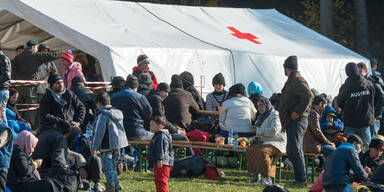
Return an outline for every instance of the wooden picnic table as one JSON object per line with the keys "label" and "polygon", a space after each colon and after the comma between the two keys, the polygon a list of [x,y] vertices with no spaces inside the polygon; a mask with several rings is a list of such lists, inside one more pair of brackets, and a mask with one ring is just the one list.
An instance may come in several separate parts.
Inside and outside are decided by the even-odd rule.
{"label": "wooden picnic table", "polygon": [[218,111],[214,111],[202,110],[198,110],[197,113],[201,115],[206,115],[215,116],[219,116],[220,114],[220,112]]}

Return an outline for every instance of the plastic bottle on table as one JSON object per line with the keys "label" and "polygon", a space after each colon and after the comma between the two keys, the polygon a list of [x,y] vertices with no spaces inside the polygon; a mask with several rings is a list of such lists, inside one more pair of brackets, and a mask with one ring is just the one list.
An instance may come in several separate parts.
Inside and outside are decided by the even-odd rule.
{"label": "plastic bottle on table", "polygon": [[239,142],[238,141],[239,136],[238,135],[237,133],[234,134],[233,149],[236,150],[237,150]]}
{"label": "plastic bottle on table", "polygon": [[230,146],[231,145],[233,144],[233,138],[234,140],[233,135],[233,130],[231,127],[228,135],[227,142]]}

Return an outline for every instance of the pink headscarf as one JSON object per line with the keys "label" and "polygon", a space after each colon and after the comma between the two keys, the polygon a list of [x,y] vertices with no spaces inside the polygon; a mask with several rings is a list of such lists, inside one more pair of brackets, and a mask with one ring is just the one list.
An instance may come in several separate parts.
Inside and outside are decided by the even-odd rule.
{"label": "pink headscarf", "polygon": [[14,142],[14,145],[18,145],[24,149],[27,153],[28,154],[30,155],[34,149],[38,141],[38,137],[37,139],[31,132],[25,130],[20,133],[19,133]]}

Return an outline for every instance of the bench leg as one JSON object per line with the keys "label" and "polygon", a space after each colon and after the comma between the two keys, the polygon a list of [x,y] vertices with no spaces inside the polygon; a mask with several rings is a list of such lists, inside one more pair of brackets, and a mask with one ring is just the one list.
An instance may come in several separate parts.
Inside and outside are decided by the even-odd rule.
{"label": "bench leg", "polygon": [[313,158],[312,161],[312,174],[311,175],[312,183],[314,183],[315,171],[315,158]]}
{"label": "bench leg", "polygon": [[142,163],[143,159],[142,152],[142,147],[141,145],[137,145],[138,159],[138,165],[139,163],[138,167],[138,171],[141,172],[142,170]]}
{"label": "bench leg", "polygon": [[239,170],[242,170],[243,165],[244,153],[242,152],[240,152],[240,159],[239,166]]}

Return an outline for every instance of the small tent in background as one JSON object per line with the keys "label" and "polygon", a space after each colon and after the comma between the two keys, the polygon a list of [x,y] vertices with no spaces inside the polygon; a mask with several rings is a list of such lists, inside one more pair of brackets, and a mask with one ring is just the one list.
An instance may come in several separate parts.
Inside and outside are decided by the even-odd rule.
{"label": "small tent in background", "polygon": [[280,92],[286,79],[284,75],[282,64],[285,58],[291,55],[297,55],[299,59],[299,69],[310,85],[320,91],[335,95],[345,77],[344,68],[347,62],[368,62],[367,59],[317,33],[272,9],[264,10],[228,8],[193,7],[143,3],[95,0],[52,0],[48,1],[38,0],[0,0],[0,40],[5,48],[13,49],[31,39],[46,43],[53,48],[77,48],[97,58],[100,63],[100,67],[104,80],[108,81],[113,76],[119,75],[124,77],[131,72],[136,63],[136,59],[139,54],[147,54],[151,60],[151,70],[155,71],[159,81],[170,81],[171,74],[180,73],[186,70],[191,72],[195,78],[195,83],[204,87],[203,92],[212,91],[211,80],[214,75],[219,72],[223,72],[228,85],[239,82],[247,84],[251,81],[259,81],[264,88],[265,95],[269,96],[274,92]]}

